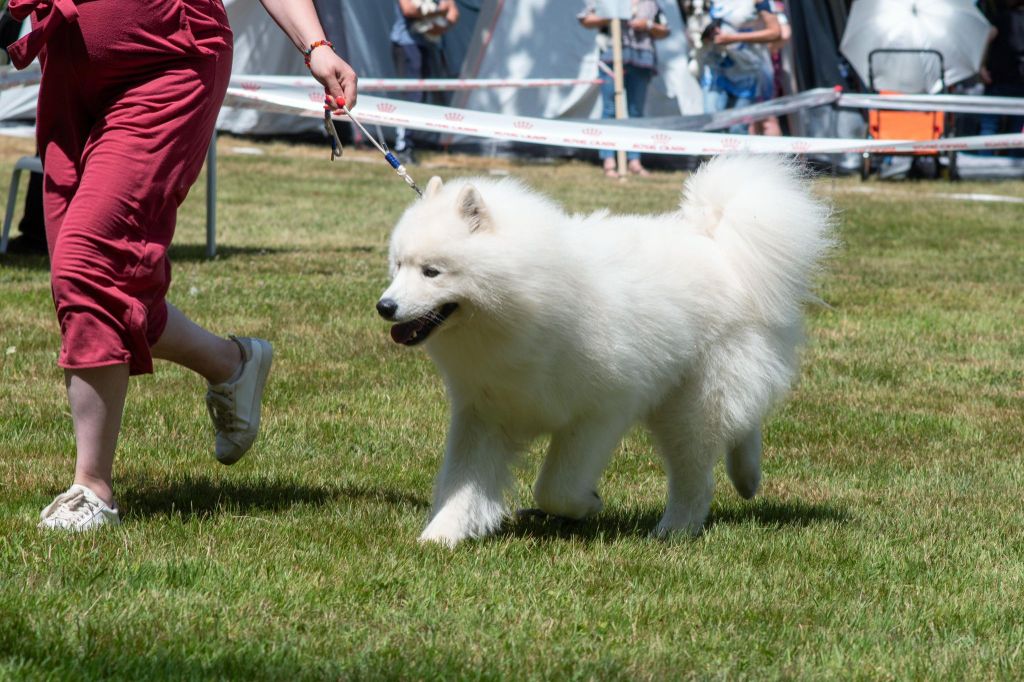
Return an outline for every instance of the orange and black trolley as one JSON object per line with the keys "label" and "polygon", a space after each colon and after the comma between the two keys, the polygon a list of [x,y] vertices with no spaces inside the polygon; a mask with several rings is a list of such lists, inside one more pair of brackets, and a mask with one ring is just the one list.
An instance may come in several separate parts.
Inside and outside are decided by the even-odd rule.
{"label": "orange and black trolley", "polygon": [[[877,109],[868,109],[868,138],[875,140],[904,140],[925,141],[941,139],[953,127],[952,115],[938,111],[912,111]],[[947,90],[944,75],[944,65],[942,53],[936,50],[922,49],[885,48],[872,50],[868,56],[869,88],[872,93],[883,95],[908,94],[897,90],[876,89],[874,58],[886,54],[926,55],[933,56],[938,60],[940,92],[944,94]],[[922,149],[914,151],[894,153],[886,152],[881,156],[911,155],[936,157],[936,164],[941,153],[934,149]],[[873,154],[864,151],[861,172],[861,180],[867,180],[873,169]],[[956,152],[946,152],[950,181],[956,178]]]}

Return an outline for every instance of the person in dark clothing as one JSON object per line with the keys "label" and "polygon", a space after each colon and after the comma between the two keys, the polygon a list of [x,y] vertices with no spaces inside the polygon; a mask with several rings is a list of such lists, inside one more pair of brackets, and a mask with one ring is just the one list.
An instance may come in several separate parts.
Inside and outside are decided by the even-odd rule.
{"label": "person in dark clothing", "polygon": [[[441,41],[442,35],[458,21],[459,14],[455,0],[395,0],[395,19],[390,36],[394,61],[398,78],[423,79],[444,77],[448,75]],[[403,128],[397,128],[394,150],[400,160],[407,166],[416,163],[412,136]],[[422,92],[403,93],[403,99],[414,102],[424,102],[427,96]]]}
{"label": "person in dark clothing", "polygon": [[[42,174],[31,172],[28,184],[23,216],[18,225],[19,236],[8,241],[8,253],[47,254],[47,248],[42,203]],[[0,45],[5,49],[18,38],[22,23],[14,19],[5,8],[0,17]]]}
{"label": "person in dark clothing", "polygon": [[[985,93],[991,96],[1024,97],[1024,0],[1005,0],[996,5],[995,10],[987,14],[993,28],[984,63],[979,75],[985,86]],[[1024,116],[1001,117],[993,114],[986,114],[979,119],[980,135],[996,134],[1000,132],[1020,133],[1024,128]],[[1009,153],[1014,156],[1022,156],[1021,150],[1013,150]]]}

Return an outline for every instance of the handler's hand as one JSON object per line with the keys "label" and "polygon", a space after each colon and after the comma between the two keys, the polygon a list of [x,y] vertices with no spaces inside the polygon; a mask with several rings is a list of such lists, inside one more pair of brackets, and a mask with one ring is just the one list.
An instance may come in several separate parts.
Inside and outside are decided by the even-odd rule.
{"label": "handler's hand", "polygon": [[351,109],[356,105],[357,97],[357,75],[350,65],[343,60],[328,46],[316,48],[310,55],[310,70],[314,78],[323,85],[326,93],[331,96],[329,101],[332,110],[340,110],[333,100],[337,97],[343,97],[347,107]]}

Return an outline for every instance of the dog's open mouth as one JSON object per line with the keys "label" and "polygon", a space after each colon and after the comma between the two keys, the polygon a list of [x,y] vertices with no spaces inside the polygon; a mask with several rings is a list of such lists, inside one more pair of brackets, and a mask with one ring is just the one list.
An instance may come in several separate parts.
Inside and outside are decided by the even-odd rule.
{"label": "dog's open mouth", "polygon": [[409,346],[417,345],[425,340],[433,330],[440,326],[458,307],[457,303],[452,302],[443,305],[439,308],[413,320],[393,325],[390,331],[392,339],[396,342]]}

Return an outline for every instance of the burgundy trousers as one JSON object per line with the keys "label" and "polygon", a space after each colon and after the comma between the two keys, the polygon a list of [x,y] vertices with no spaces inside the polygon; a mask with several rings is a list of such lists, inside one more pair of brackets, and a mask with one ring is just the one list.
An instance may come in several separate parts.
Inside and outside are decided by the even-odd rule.
{"label": "burgundy trousers", "polygon": [[51,260],[52,293],[63,341],[58,364],[70,370],[128,363],[131,375],[152,372],[151,346],[160,338],[167,321],[166,295],[172,270],[166,253],[174,232],[177,210],[201,169],[230,75],[232,36],[221,0],[77,0],[69,14],[60,15],[45,2],[36,4],[36,26],[53,20],[39,54],[43,69],[37,113],[37,137],[44,168],[44,207]]}

